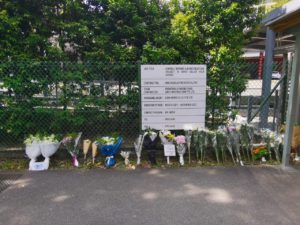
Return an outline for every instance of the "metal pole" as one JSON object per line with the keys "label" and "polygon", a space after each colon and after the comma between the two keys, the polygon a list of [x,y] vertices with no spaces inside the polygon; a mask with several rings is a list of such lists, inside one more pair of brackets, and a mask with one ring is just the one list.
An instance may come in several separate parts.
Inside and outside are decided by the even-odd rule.
{"label": "metal pole", "polygon": [[247,114],[247,122],[250,123],[251,116],[252,112],[253,104],[253,96],[249,96],[248,99]]}
{"label": "metal pole", "polygon": [[272,130],[275,131],[275,122],[277,117],[278,107],[279,92],[277,89],[275,92],[275,101],[273,109],[273,117]]}
{"label": "metal pole", "polygon": [[286,130],[284,138],[284,143],[282,161],[282,166],[285,167],[289,166],[290,157],[291,145],[292,136],[294,123],[295,123],[296,115],[296,108],[298,100],[299,77],[300,67],[299,57],[300,51],[300,33],[296,33],[298,34],[295,34],[296,38],[296,49],[294,58],[293,63],[291,78],[290,92],[289,95],[288,108],[286,121],[287,127],[286,125]]}
{"label": "metal pole", "polygon": [[[277,130],[275,131],[279,132],[281,125],[284,123],[286,106],[286,95],[287,91],[286,88],[287,78],[282,82],[281,86],[280,84],[279,99],[278,108],[279,110],[277,120]],[[284,75],[288,73],[288,56],[286,52],[285,54],[283,54],[282,73],[280,74]],[[285,76],[287,77],[289,76]]]}
{"label": "metal pole", "polygon": [[139,120],[140,124],[139,129],[140,127],[140,133],[141,133],[143,129],[142,124],[142,91],[141,76],[141,62],[139,61],[137,62],[138,76],[139,92]]}
{"label": "metal pole", "polygon": [[[273,67],[272,69],[273,57],[273,52],[275,45],[275,33],[269,28],[267,28],[266,37],[266,47],[265,52],[264,71],[263,79],[262,94],[262,100],[267,99],[265,98],[269,95],[271,88],[271,83],[272,73]],[[267,101],[263,107],[261,112],[260,115],[260,122],[259,126],[262,128],[267,128],[268,126],[269,103],[269,100],[267,100]]]}

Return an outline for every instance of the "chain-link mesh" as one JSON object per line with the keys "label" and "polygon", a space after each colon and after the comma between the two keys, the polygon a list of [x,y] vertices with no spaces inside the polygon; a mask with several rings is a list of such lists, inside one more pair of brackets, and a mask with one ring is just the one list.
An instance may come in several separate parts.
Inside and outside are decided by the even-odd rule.
{"label": "chain-link mesh", "polygon": [[2,62],[0,65],[0,71],[2,84],[1,103],[1,112],[0,116],[1,124],[1,143],[2,147],[17,147],[28,134],[43,133],[47,133],[64,134],[70,132],[83,132],[84,137],[94,138],[114,132],[118,133],[124,136],[125,143],[132,143],[133,139],[130,138],[137,135],[139,131],[139,103],[138,80],[138,68],[137,64],[108,64],[92,62],[79,63],[61,62]]}
{"label": "chain-link mesh", "polygon": [[[288,97],[288,82],[291,67],[289,63],[284,63],[280,62],[268,66],[271,72],[272,70],[271,76],[267,79],[251,79],[249,80],[245,91],[240,95],[245,97],[247,102],[247,119],[258,128],[268,128],[274,131],[279,131],[285,119]],[[265,81],[267,85],[263,85]]]}
{"label": "chain-link mesh", "polygon": [[[99,136],[108,135],[113,132],[118,133],[124,137],[124,147],[133,147],[133,142],[140,130],[139,74],[139,63],[120,63],[84,62],[0,62],[0,149],[24,148],[23,141],[26,136],[40,132],[49,134],[53,133],[62,135],[71,132],[83,132],[83,138],[94,139]],[[206,126],[213,128],[226,122],[231,115],[229,112],[235,112],[246,119],[252,117],[262,102],[263,82],[261,78],[263,71],[260,64],[245,62],[239,64],[215,65],[208,65],[206,116]],[[285,87],[281,86],[269,99],[267,126],[276,129],[275,125],[284,111],[281,107],[286,107],[285,101],[281,98],[288,98],[281,91]],[[274,78],[271,78],[271,90],[282,74],[284,64],[275,62],[272,68]],[[252,123],[259,125],[260,112],[253,118]]]}

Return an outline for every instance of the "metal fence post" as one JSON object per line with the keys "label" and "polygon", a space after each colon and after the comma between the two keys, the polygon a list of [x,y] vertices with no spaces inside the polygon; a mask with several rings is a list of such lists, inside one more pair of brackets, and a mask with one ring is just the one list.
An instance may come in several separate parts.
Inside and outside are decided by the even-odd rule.
{"label": "metal fence post", "polygon": [[277,89],[275,92],[275,99],[273,109],[273,119],[272,126],[272,130],[275,131],[275,122],[277,117],[278,109],[279,92]]}
{"label": "metal fence post", "polygon": [[247,122],[249,123],[251,118],[253,105],[253,96],[249,96],[248,98],[247,113]]}
{"label": "metal fence post", "polygon": [[[265,52],[266,52],[265,56],[264,67],[263,84],[262,89],[262,100],[266,98],[269,94],[271,89],[271,78],[272,72],[273,52],[275,44],[275,33],[269,28],[267,28],[266,37],[266,47]],[[263,107],[260,116],[260,125],[258,125],[262,128],[267,128],[268,126],[269,103],[269,100],[268,99],[266,103]]]}
{"label": "metal fence post", "polygon": [[141,63],[139,60],[137,63],[138,69],[137,67],[138,71],[138,76],[139,92],[139,123],[140,121],[139,127],[140,133],[141,133],[143,129],[142,126],[142,98],[141,94],[142,92],[141,77]]}
{"label": "metal fence post", "polygon": [[293,129],[296,119],[297,101],[299,101],[298,90],[299,92],[299,82],[300,64],[298,60],[299,60],[300,54],[300,33],[295,33],[296,39],[296,48],[295,55],[293,61],[290,90],[289,96],[288,107],[286,122],[286,129],[284,138],[284,142],[282,160],[282,166],[285,167],[289,165],[290,158],[291,144],[292,139]]}
{"label": "metal fence post", "polygon": [[[286,107],[286,103],[287,89],[286,90],[288,76],[285,77],[287,78],[285,78],[280,86],[279,97],[278,107],[277,120],[277,130],[275,131],[279,132],[281,125],[284,124]],[[285,54],[283,54],[283,62],[282,71],[282,75],[288,74],[288,64],[289,64],[288,60],[288,56],[285,52]]]}

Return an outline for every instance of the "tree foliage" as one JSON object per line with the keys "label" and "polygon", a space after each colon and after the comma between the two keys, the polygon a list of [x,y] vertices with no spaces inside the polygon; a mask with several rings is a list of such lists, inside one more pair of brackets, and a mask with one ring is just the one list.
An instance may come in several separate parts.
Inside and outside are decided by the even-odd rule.
{"label": "tree foliage", "polygon": [[[132,82],[136,81],[138,71],[135,66],[122,66],[122,63],[140,61],[144,63],[203,63],[208,64],[208,84],[210,91],[207,101],[208,112],[214,117],[224,115],[228,109],[228,95],[237,96],[245,89],[245,80],[241,73],[241,69],[239,65],[242,48],[245,42],[252,34],[253,29],[259,20],[257,9],[254,5],[258,0],[104,0],[0,0],[0,60],[10,63],[1,65],[0,72],[0,79],[8,89],[12,100],[5,100],[7,104],[16,106],[15,113],[1,114],[2,121],[13,121],[23,106],[26,113],[21,114],[28,122],[32,111],[36,113],[47,113],[42,110],[37,110],[37,106],[45,104],[33,96],[39,93],[45,93],[55,90],[62,91],[59,101],[64,110],[73,105],[81,110],[87,105],[92,104],[107,107],[111,104],[115,104],[121,107],[124,101],[138,108],[138,97],[137,92],[132,86]],[[104,96],[105,89],[104,80],[112,80],[118,82],[119,87],[127,87],[132,98],[122,95],[121,88],[108,96]],[[83,92],[88,85],[91,87],[89,97],[85,96]],[[106,67],[97,62],[111,63],[112,67]],[[93,85],[95,80],[102,81],[100,86]],[[15,66],[11,65],[17,61],[26,62]],[[63,119],[67,117],[65,113],[60,113]],[[75,120],[78,125],[83,120]],[[78,84],[82,91],[77,92]],[[52,62],[44,66],[43,62]],[[7,130],[15,129],[8,126]]]}
{"label": "tree foliage", "polygon": [[175,0],[169,1],[153,0],[42,0],[14,1],[0,0],[0,7],[1,51],[0,59],[11,59],[66,60],[70,61],[87,60],[97,60],[113,62],[126,61],[135,61],[151,57],[154,52],[171,52],[166,54],[168,59],[171,54],[177,62],[196,62],[207,63],[213,61],[211,52],[217,52],[219,48],[228,48],[234,57],[239,57],[245,40],[250,36],[252,32],[245,32],[254,27],[258,19],[257,9],[253,6],[258,0]]}

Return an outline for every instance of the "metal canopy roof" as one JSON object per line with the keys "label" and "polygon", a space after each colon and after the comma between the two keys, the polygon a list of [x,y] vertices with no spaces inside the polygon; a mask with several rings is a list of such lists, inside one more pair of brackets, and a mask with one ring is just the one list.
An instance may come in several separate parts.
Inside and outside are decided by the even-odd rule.
{"label": "metal canopy roof", "polygon": [[273,31],[278,32],[282,32],[287,30],[287,29],[299,24],[300,24],[300,5],[299,0],[293,0],[282,6],[274,10],[268,14],[266,18],[262,21],[265,25],[270,27]]}
{"label": "metal canopy roof", "polygon": [[265,50],[266,40],[266,27],[270,27],[274,31],[276,32],[276,36],[274,53],[279,54],[287,52],[293,52],[295,48],[295,37],[291,34],[287,32],[287,29],[300,23],[300,0],[293,0],[282,6],[272,11],[262,20],[262,24],[259,29],[257,35],[251,39],[251,40],[245,47],[249,49]]}
{"label": "metal canopy roof", "polygon": [[[286,52],[290,52],[294,50],[295,38],[293,35],[289,34],[282,32],[284,33],[277,33],[275,43],[275,48],[274,50],[276,54],[278,54]],[[251,40],[245,47],[248,49],[265,50],[266,38],[266,27],[263,27],[261,26],[258,32],[255,37],[252,37]]]}

